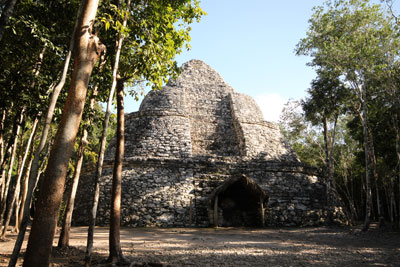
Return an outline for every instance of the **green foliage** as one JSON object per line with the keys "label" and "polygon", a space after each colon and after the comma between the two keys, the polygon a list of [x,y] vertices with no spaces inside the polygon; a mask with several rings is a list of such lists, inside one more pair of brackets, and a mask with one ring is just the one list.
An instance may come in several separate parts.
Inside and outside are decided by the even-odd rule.
{"label": "green foliage", "polygon": [[294,150],[303,163],[321,168],[324,168],[324,160],[323,139],[321,133],[321,129],[317,127],[313,127],[313,125],[305,119],[305,115],[300,102],[301,101],[289,100],[285,105],[280,118],[280,122],[281,130],[287,141]]}
{"label": "green foliage", "polygon": [[[326,129],[320,127],[326,123],[332,129],[336,122],[336,138],[333,151],[333,157],[335,165],[335,177],[337,189],[357,219],[363,218],[364,212],[366,183],[364,179],[366,173],[365,154],[369,157],[368,163],[372,163],[371,151],[375,152],[378,180],[372,183],[374,193],[373,198],[377,197],[376,192],[380,192],[384,215],[389,218],[388,202],[385,202],[392,190],[399,197],[400,192],[396,191],[395,182],[400,183],[400,158],[396,158],[396,136],[399,132],[399,97],[398,93],[399,45],[399,30],[396,17],[388,13],[379,5],[371,5],[368,0],[332,0],[314,8],[314,13],[309,21],[310,25],[306,37],[300,40],[295,51],[297,55],[308,55],[313,60],[308,64],[317,70],[318,76],[312,83],[306,99],[302,101],[302,110],[297,112],[297,118],[287,116],[284,124],[296,126],[284,128],[300,158],[309,163],[320,158],[314,147],[315,143],[323,144],[321,136]],[[373,150],[365,151],[365,140]],[[313,132],[317,137],[307,139]],[[366,131],[371,138],[366,138]],[[377,206],[373,209],[376,215]]]}
{"label": "green foliage", "polygon": [[[19,2],[14,11],[14,16],[11,18],[10,25],[7,29],[0,45],[0,92],[1,93],[0,104],[1,109],[9,110],[13,106],[13,110],[17,108],[26,107],[27,113],[30,117],[35,117],[38,113],[46,111],[47,106],[48,96],[50,92],[51,85],[55,83],[62,69],[63,59],[67,50],[74,23],[74,19],[70,17],[70,14],[75,14],[77,9],[78,1],[39,1],[25,0]],[[39,56],[43,52],[43,59],[41,60]],[[7,117],[12,120],[12,116]],[[8,127],[11,123],[7,123]]]}
{"label": "green foliage", "polygon": [[[183,47],[189,48],[188,43],[190,39],[189,33],[191,29],[189,25],[195,21],[199,21],[201,17],[205,14],[201,9],[198,1],[183,0],[165,1],[148,0],[146,1],[133,1],[128,12],[125,3],[118,6],[110,4],[106,1],[102,4],[99,22],[97,25],[101,34],[101,40],[107,45],[109,53],[109,58],[114,58],[113,52],[116,38],[120,33],[125,37],[120,59],[119,72],[120,77],[126,81],[131,89],[130,94],[136,95],[135,89],[138,84],[144,84],[147,86],[151,86],[155,89],[160,89],[167,81],[170,76],[175,77],[179,72],[175,59],[175,55],[180,53]],[[123,19],[128,16],[127,26],[123,28]],[[109,60],[109,64],[113,64],[113,60]]]}
{"label": "green foliage", "polygon": [[388,60],[398,54],[398,33],[393,31],[394,27],[393,20],[386,13],[385,15],[379,5],[369,5],[367,0],[336,0],[326,2],[324,6],[319,6],[314,9],[314,13],[310,21],[310,27],[306,38],[302,39],[297,46],[296,51],[297,55],[308,55],[312,57],[311,66],[329,71],[333,71],[341,75],[354,86],[360,85],[365,77],[371,75],[378,75],[387,65]]}
{"label": "green foliage", "polygon": [[346,103],[351,96],[348,89],[340,80],[339,77],[332,76],[332,73],[324,72],[319,72],[318,77],[311,82],[311,88],[307,91],[308,95],[304,101],[302,101],[302,109],[304,110],[306,119],[315,125],[320,124],[325,120],[334,121],[340,115],[346,112]]}

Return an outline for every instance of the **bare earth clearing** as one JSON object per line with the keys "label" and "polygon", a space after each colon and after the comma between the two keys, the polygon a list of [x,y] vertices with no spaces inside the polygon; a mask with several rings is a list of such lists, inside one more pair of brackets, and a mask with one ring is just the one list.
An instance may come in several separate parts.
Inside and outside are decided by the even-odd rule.
{"label": "bare earth clearing", "polygon": [[[165,229],[143,228],[123,228],[121,232],[122,247],[125,255],[134,264],[130,266],[400,266],[400,233],[387,230],[378,230],[374,228],[365,234],[345,228],[314,227],[312,228],[275,228],[259,229],[237,228],[181,228]],[[63,250],[53,249],[52,266],[83,266],[87,227],[75,227],[72,231],[70,244],[75,247]],[[94,266],[106,266],[102,261],[106,259],[108,252],[108,228],[97,228],[95,234],[95,245]],[[9,256],[12,250],[16,234],[11,234],[6,241],[0,243],[0,266],[7,266]]]}

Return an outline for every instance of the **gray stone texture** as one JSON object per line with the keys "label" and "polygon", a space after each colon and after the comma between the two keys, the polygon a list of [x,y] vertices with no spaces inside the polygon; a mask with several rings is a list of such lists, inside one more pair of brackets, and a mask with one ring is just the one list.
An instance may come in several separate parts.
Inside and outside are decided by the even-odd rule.
{"label": "gray stone texture", "polygon": [[[122,224],[128,226],[209,226],[212,222],[211,214],[212,210],[208,203],[208,196],[231,175],[245,174],[252,179],[267,192],[269,199],[265,212],[265,221],[267,225],[317,225],[325,222],[329,210],[334,213],[334,220],[344,220],[341,208],[327,208],[326,203],[326,186],[315,169],[303,165],[284,140],[276,124],[264,121],[261,110],[252,98],[246,95],[237,93],[225,82],[219,74],[202,61],[192,60],[182,65],[182,72],[176,80],[172,80],[160,91],[152,91],[144,98],[139,111],[126,115],[125,150],[122,197]],[[101,195],[98,214],[98,223],[103,225],[109,223],[109,208],[115,141],[111,141],[106,153],[106,164],[101,183]],[[86,224],[92,188],[92,176],[88,174],[81,179],[74,219],[75,224]],[[223,209],[219,208],[221,225],[229,226],[229,222],[224,220]]]}

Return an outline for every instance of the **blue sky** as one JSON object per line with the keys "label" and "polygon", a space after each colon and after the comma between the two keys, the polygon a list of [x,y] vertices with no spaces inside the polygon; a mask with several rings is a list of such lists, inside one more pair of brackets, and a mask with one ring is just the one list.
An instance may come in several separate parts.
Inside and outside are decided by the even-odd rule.
{"label": "blue sky", "polygon": [[[308,19],[312,16],[312,7],[323,4],[324,0],[282,0],[278,1],[266,0],[251,0],[247,1],[231,0],[201,0],[201,8],[208,13],[199,23],[192,25],[191,38],[191,50],[182,52],[177,58],[179,65],[191,59],[199,59],[204,61],[219,73],[237,92],[247,94],[255,98],[263,112],[266,120],[277,121],[283,105],[289,98],[298,99],[305,97],[305,93],[316,73],[305,64],[311,59],[304,56],[300,57],[296,56],[293,51],[301,38],[305,37],[308,26]],[[125,106],[126,112],[138,111],[139,103],[128,98]]]}

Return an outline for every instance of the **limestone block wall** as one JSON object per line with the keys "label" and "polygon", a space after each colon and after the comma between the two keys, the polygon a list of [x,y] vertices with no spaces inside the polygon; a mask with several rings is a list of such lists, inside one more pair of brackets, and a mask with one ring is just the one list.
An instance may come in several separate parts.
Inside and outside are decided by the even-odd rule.
{"label": "limestone block wall", "polygon": [[180,77],[177,79],[176,84],[183,88],[186,95],[188,115],[190,119],[192,144],[193,155],[203,155],[232,156],[239,155],[239,147],[235,135],[231,113],[231,107],[228,95],[234,91],[230,86],[225,83],[221,76],[212,69],[201,62],[194,62],[189,68],[184,68]]}
{"label": "limestone block wall", "polygon": [[[155,111],[150,110],[131,113],[126,120],[125,133],[125,157],[128,158],[134,156],[161,157],[184,158],[192,156],[192,147],[190,133],[190,121],[184,114],[176,110],[160,111]],[[113,160],[115,152],[115,137],[111,142],[105,156],[106,160]]]}
{"label": "limestone block wall", "polygon": [[[140,107],[140,113],[148,117],[145,113],[164,112],[175,112],[187,117],[190,124],[181,124],[178,119],[176,127],[182,130],[188,130],[190,134],[191,148],[192,155],[229,156],[235,156],[239,155],[239,149],[233,125],[229,95],[235,91],[228,85],[224,81],[221,76],[207,65],[200,61],[191,61],[190,65],[187,64],[183,66],[182,73],[176,80],[172,80],[160,91],[150,92],[143,101]],[[149,156],[154,156],[154,146],[162,145],[163,139],[157,140],[151,145]],[[150,131],[153,123],[147,123],[143,131]],[[173,125],[173,119],[172,124],[164,123],[163,129],[173,130],[174,129],[167,129]],[[168,158],[168,153],[157,153],[163,155]],[[144,143],[142,148],[148,148],[148,144]],[[167,147],[169,143],[162,146]],[[160,127],[154,130],[159,131]],[[140,153],[138,155],[144,155]]]}
{"label": "limestone block wall", "polygon": [[241,155],[244,156],[256,158],[262,158],[266,160],[279,160],[299,162],[298,158],[286,143],[277,124],[264,121],[262,113],[254,99],[244,94],[233,93],[229,95],[231,106],[231,110],[237,139],[239,144]]}
{"label": "limestone block wall", "polygon": [[166,111],[170,110],[177,111],[177,110],[181,113],[186,113],[186,103],[187,101],[185,93],[184,88],[179,88],[178,91],[176,86],[167,85],[160,91],[150,91],[143,100],[140,106],[139,110],[144,112],[157,110]]}
{"label": "limestone block wall", "polygon": [[[266,215],[266,225],[275,226],[316,225],[324,222],[326,218],[326,210],[325,185],[315,176],[315,171],[300,164],[285,164],[278,162],[239,162],[204,159],[178,159],[174,160],[135,158],[130,158],[124,165],[122,190],[121,224],[127,226],[139,226],[144,227],[154,226],[169,227],[176,226],[180,227],[189,226],[209,226],[212,222],[209,217],[210,211],[207,200],[212,191],[235,173],[244,173],[262,187],[267,193],[270,199],[268,203]],[[105,169],[105,174],[101,182],[101,194],[98,213],[98,224],[106,226],[109,222],[109,210],[111,191],[112,168],[108,165]],[[91,182],[90,177],[82,177],[79,188],[74,215],[74,224],[86,224],[90,203],[87,192]]]}
{"label": "limestone block wall", "polygon": [[233,122],[230,111],[230,104],[228,98],[214,98],[203,95],[193,94],[193,99],[191,99],[189,104],[190,124],[190,129],[193,155],[235,156],[239,154],[239,145],[236,138],[233,126]]}
{"label": "limestone block wall", "polygon": [[316,225],[324,222],[327,216],[323,214],[326,208],[326,186],[318,177],[316,172],[308,169],[301,165],[288,165],[280,163],[276,163],[266,167],[261,163],[255,163],[252,168],[245,173],[261,186],[267,193],[270,198],[267,208],[267,224],[272,225],[282,225],[286,226],[305,225]]}
{"label": "limestone block wall", "polygon": [[233,90],[216,71],[202,61],[198,60],[191,60],[182,65],[181,69],[181,73],[176,80],[169,80],[167,86],[171,86],[190,88],[194,88],[205,85],[215,87],[222,87],[230,92],[233,92]]}
{"label": "limestone block wall", "polygon": [[[194,199],[193,180],[193,173],[191,168],[182,168],[179,161],[165,162],[161,160],[147,160],[138,158],[130,161],[124,167],[123,173],[122,190],[121,213],[121,224],[127,226],[140,227],[157,226],[161,227],[184,226],[189,225],[190,200]],[[105,175],[102,177],[100,185],[101,190],[98,210],[97,225],[109,225],[112,178],[111,165],[105,171]],[[74,222],[77,224],[87,224],[86,210],[89,210],[88,194],[77,194],[77,204],[74,213]],[[86,176],[81,179],[79,190],[83,190],[87,191],[92,185],[90,176]]]}

